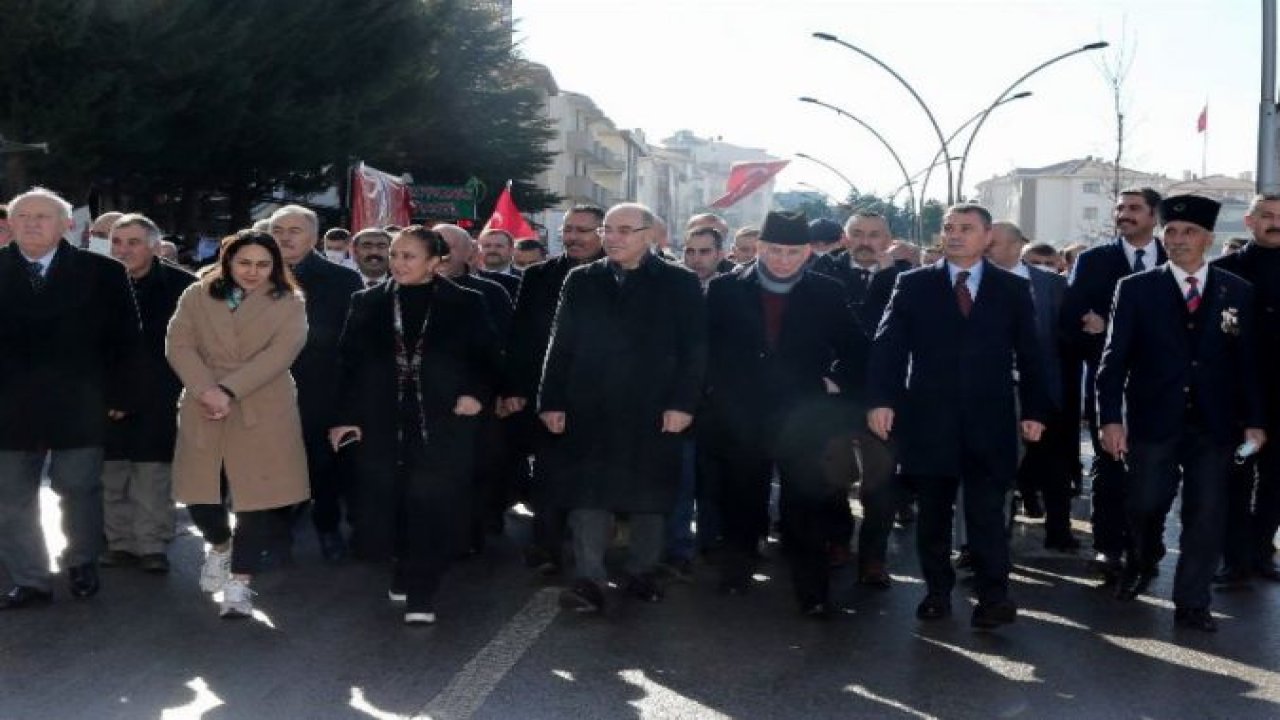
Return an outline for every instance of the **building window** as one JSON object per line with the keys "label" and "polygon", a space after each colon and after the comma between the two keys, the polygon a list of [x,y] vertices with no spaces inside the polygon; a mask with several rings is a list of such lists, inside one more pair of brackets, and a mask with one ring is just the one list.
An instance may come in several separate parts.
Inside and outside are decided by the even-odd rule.
{"label": "building window", "polygon": [[1099,216],[1099,211],[1097,207],[1087,207],[1083,209],[1083,220],[1097,220]]}
{"label": "building window", "polygon": [[1083,192],[1087,194],[1095,194],[1093,195],[1101,194],[1101,182],[1085,182],[1083,185]]}

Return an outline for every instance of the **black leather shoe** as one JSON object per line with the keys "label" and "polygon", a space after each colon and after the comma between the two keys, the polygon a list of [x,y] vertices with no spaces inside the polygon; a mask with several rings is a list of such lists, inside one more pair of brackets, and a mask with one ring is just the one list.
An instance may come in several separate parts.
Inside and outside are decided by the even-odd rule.
{"label": "black leather shoe", "polygon": [[1108,586],[1117,584],[1124,573],[1124,565],[1119,555],[1111,555],[1099,552],[1095,557],[1094,564],[1098,571],[1103,577],[1103,585]]}
{"label": "black leather shoe", "polygon": [[1033,519],[1042,519],[1045,515],[1044,508],[1037,493],[1031,492],[1021,497],[1024,516]]}
{"label": "black leather shoe", "polygon": [[1142,571],[1135,574],[1125,573],[1117,584],[1116,591],[1116,598],[1123,601],[1130,601],[1135,599],[1149,588],[1154,576],[1147,571]]}
{"label": "black leather shoe", "polygon": [[82,565],[70,567],[68,571],[70,592],[74,598],[87,598],[97,594],[100,588],[97,566],[91,562]]}
{"label": "black leather shoe", "polygon": [[131,566],[137,563],[139,559],[138,555],[122,550],[108,550],[99,555],[99,565],[106,568]]}
{"label": "black leather shoe", "polygon": [[992,602],[980,602],[974,609],[971,619],[972,627],[982,629],[992,629],[1015,621],[1017,613],[1017,606],[1011,601],[1006,599]]}
{"label": "black leather shoe", "polygon": [[48,591],[42,591],[32,587],[16,585],[3,595],[0,595],[0,610],[20,609],[30,607],[49,604],[52,600],[52,593]]}
{"label": "black leather shoe", "polygon": [[605,603],[604,593],[601,587],[593,581],[586,579],[579,579],[570,587],[563,590],[560,594],[558,600],[561,608],[585,614],[597,614],[603,611]]}
{"label": "black leather shoe", "polygon": [[1175,613],[1175,626],[1211,633],[1217,631],[1217,622],[1206,608],[1176,608]]}
{"label": "black leather shoe", "polygon": [[142,555],[138,559],[138,567],[143,571],[152,574],[167,574],[170,570],[170,564],[167,557],[164,553],[151,553]]}
{"label": "black leather shoe", "polygon": [[344,539],[340,533],[336,532],[322,532],[318,534],[319,542],[322,556],[326,562],[333,563],[339,563],[346,559],[347,555],[347,545]]}
{"label": "black leather shoe", "polygon": [[862,568],[858,578],[858,584],[878,589],[889,589],[892,585],[892,581],[883,564],[879,563],[869,563]]}
{"label": "black leather shoe", "polygon": [[951,606],[949,596],[940,594],[931,594],[926,595],[917,608],[916,613],[917,618],[923,620],[936,620],[946,618],[951,615]]}
{"label": "black leather shoe", "polygon": [[650,574],[630,576],[624,590],[630,595],[645,602],[654,603],[660,602],[663,598],[663,592],[660,586]]}

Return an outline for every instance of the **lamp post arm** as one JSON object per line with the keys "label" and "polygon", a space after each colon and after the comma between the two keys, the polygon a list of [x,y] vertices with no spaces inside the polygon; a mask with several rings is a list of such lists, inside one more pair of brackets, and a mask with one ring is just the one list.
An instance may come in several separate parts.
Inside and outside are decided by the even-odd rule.
{"label": "lamp post arm", "polygon": [[[996,108],[1013,101],[1031,96],[1033,92],[1025,91],[1000,100],[991,109],[978,111],[948,136],[946,142],[948,147],[961,132],[984,116],[986,112],[992,111]],[[922,198],[926,197],[927,188],[932,175],[932,170],[941,164],[940,158],[942,154],[940,149],[935,155],[929,166],[918,175],[923,173],[925,177],[921,184],[919,193]],[[952,162],[959,158],[952,158]]]}

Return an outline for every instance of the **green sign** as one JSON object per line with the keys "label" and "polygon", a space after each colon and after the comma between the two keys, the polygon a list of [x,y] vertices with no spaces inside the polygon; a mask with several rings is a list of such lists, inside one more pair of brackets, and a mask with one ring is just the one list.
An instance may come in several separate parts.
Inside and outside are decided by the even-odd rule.
{"label": "green sign", "polygon": [[415,184],[410,187],[414,206],[414,216],[447,219],[476,219],[476,193],[473,185],[427,185]]}

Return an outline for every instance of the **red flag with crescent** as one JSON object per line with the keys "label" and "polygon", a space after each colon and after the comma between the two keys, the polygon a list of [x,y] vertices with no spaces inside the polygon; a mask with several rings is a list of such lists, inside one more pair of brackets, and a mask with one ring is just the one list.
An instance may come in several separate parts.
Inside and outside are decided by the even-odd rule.
{"label": "red flag with crescent", "polygon": [[788,160],[761,162],[741,162],[732,164],[727,181],[725,194],[710,204],[711,208],[726,208],[732,206],[764,185],[790,163]]}
{"label": "red flag with crescent", "polygon": [[537,234],[519,211],[512,197],[511,190],[511,185],[509,181],[496,202],[493,213],[481,231],[500,229],[510,233],[514,240],[537,238]]}
{"label": "red flag with crescent", "polygon": [[396,176],[380,171],[360,162],[352,169],[351,188],[352,205],[351,210],[351,230],[355,232],[372,227],[383,227],[387,225],[407,225],[411,222],[412,208],[412,195],[409,186]]}

